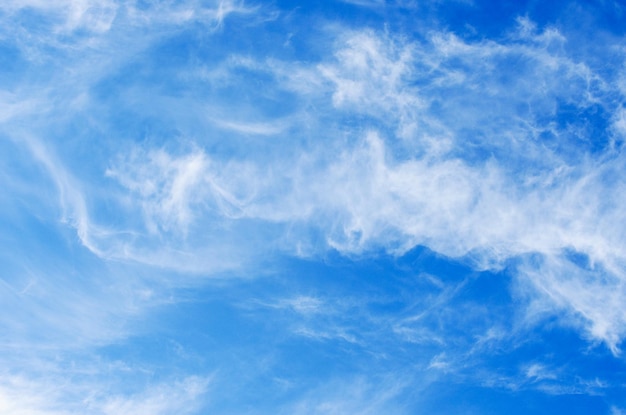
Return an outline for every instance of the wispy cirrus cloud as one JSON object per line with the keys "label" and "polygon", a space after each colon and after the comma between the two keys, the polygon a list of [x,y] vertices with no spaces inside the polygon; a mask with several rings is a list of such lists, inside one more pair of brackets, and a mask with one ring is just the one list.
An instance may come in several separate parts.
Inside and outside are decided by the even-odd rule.
{"label": "wispy cirrus cloud", "polygon": [[[277,75],[273,88],[286,88],[317,103],[329,102],[344,117],[362,117],[345,142],[331,141],[327,149],[314,145],[306,156],[286,158],[269,152],[272,170],[238,152],[226,164],[221,157],[198,150],[202,160],[216,159],[222,174],[219,185],[198,186],[187,192],[199,196],[203,189],[213,188],[210,198],[217,197],[219,209],[198,214],[198,223],[211,216],[259,220],[289,227],[296,222],[320,230],[328,246],[347,253],[360,253],[379,246],[400,253],[420,244],[452,257],[466,257],[480,268],[496,268],[521,255],[540,253],[550,262],[567,260],[566,250],[578,251],[610,273],[616,284],[623,279],[622,229],[614,225],[622,222],[620,173],[623,169],[620,132],[622,96],[614,89],[620,74],[599,72],[583,60],[569,57],[566,37],[555,29],[538,30],[529,20],[520,19],[518,29],[503,40],[469,42],[448,33],[432,33],[421,45],[370,32],[355,32],[340,38],[333,57],[304,72],[300,65],[290,72],[287,64],[274,61],[245,64],[248,69]],[[583,312],[593,336],[606,341],[615,352],[624,328],[619,311],[608,325],[598,320],[601,313]],[[563,300],[558,303],[582,313],[581,301],[572,290],[553,294]],[[315,127],[340,120],[330,112],[316,111]],[[286,74],[303,74],[319,87],[314,93]],[[595,136],[585,117],[593,117],[607,130]],[[176,205],[179,217],[188,217],[191,199]],[[290,234],[292,246],[306,246],[306,234]],[[196,172],[198,179],[220,174],[209,169]],[[170,205],[165,198],[147,209],[163,209]],[[331,136],[337,132],[321,127],[316,134]],[[614,286],[599,282],[598,288],[613,291]],[[411,156],[400,159],[395,155],[400,149]]]}
{"label": "wispy cirrus cloud", "polygon": [[[420,245],[479,271],[506,271],[515,276],[513,305],[526,307],[522,317],[509,309],[501,319],[483,302],[458,300],[470,278],[456,284],[433,277],[428,288],[414,286],[398,299],[338,298],[319,292],[257,302],[259,315],[280,321],[276,342],[314,342],[319,349],[338,344],[347,354],[375,356],[369,376],[409,361],[421,381],[442,376],[462,381],[483,376],[483,386],[512,390],[544,387],[548,393],[593,393],[604,388],[604,381],[553,382],[553,364],[533,361],[512,371],[480,370],[489,354],[499,358],[522,343],[520,332],[556,315],[561,324],[580,329],[593,344],[603,341],[616,356],[626,332],[624,225],[624,70],[618,65],[601,66],[598,61],[624,62],[618,39],[610,39],[591,57],[571,46],[567,30],[537,26],[526,17],[501,37],[471,40],[433,25],[408,33],[330,25],[308,31],[292,25],[293,15],[235,2],[164,2],[68,1],[51,4],[35,1],[10,1],[1,6],[2,34],[18,56],[6,93],[0,94],[0,129],[15,157],[1,156],[2,181],[16,198],[6,197],[6,228],[14,232],[30,219],[51,234],[64,234],[44,248],[5,238],[7,265],[0,291],[6,313],[0,322],[9,333],[2,347],[23,358],[49,357],[48,351],[73,353],[125,341],[140,329],[131,323],[159,304],[179,301],[170,293],[195,281],[233,271],[237,276],[273,273],[263,267],[288,256],[323,260],[331,251],[356,260],[389,254],[401,257]],[[208,383],[191,376],[129,395],[103,393],[91,399],[71,397],[56,389],[39,400],[9,400],[52,386],[31,381],[42,373],[23,369],[24,380],[5,375],[5,410],[71,414],[78,402],[88,402],[95,413],[164,413],[194,410]],[[403,412],[396,399],[406,387],[384,379],[379,384],[350,373],[330,387],[301,394],[299,403],[284,406],[289,413]],[[261,21],[289,31],[282,34],[252,29]],[[229,28],[228,16],[248,16],[250,20]],[[48,252],[43,261],[29,260],[29,251]],[[350,3],[378,9],[386,5],[361,1]],[[253,360],[247,349],[239,344],[243,362]],[[310,53],[292,45],[315,44]],[[30,33],[30,18],[36,18],[38,30]],[[24,344],[38,351],[19,354]],[[93,388],[108,382],[95,376]],[[389,351],[397,351],[398,361],[388,357]],[[57,257],[73,258],[49,265]],[[235,36],[244,31],[252,41]]]}
{"label": "wispy cirrus cloud", "polygon": [[232,13],[250,13],[252,9],[245,7],[242,2],[223,0],[213,2],[209,6],[197,1],[175,2],[169,1],[165,2],[138,4],[134,2],[123,2],[115,0],[64,0],[56,2],[48,2],[37,0],[12,0],[3,3],[0,10],[15,16],[24,11],[33,11],[37,13],[44,13],[52,24],[53,33],[73,32],[77,30],[86,30],[93,33],[103,33],[111,30],[116,19],[122,23],[132,22],[136,24],[155,23],[174,23],[178,24],[193,20],[211,22],[218,26],[222,24],[225,17]]}
{"label": "wispy cirrus cloud", "polygon": [[[121,394],[111,396],[108,391],[99,389],[102,385],[97,383],[89,385],[75,384],[68,380],[46,378],[36,381],[17,375],[4,376],[0,386],[0,409],[8,415],[32,414],[37,415],[62,415],[86,413],[107,415],[125,413],[133,413],[142,415],[155,414],[168,414],[174,412],[183,414],[196,412],[206,393],[210,380],[196,377],[189,377],[180,381],[153,385],[136,394]],[[77,397],[81,392],[85,392],[83,397]],[[85,389],[96,386],[87,392]]]}
{"label": "wispy cirrus cloud", "polygon": [[405,381],[397,377],[393,379],[381,375],[376,383],[366,379],[352,379],[348,381],[338,380],[322,386],[317,390],[311,392],[309,396],[305,397],[300,401],[292,404],[279,413],[306,414],[340,414],[348,412],[356,414],[373,414],[388,411],[396,413],[404,413],[408,412],[402,405],[394,402],[407,386]]}

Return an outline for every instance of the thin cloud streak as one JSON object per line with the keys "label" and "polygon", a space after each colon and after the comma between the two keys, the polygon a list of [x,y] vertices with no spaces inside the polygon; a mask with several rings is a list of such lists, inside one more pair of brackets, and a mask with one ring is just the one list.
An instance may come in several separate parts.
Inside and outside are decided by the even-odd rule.
{"label": "thin cloud streak", "polygon": [[[210,379],[191,376],[180,381],[150,386],[140,393],[112,395],[100,384],[75,384],[68,380],[46,378],[38,382],[19,376],[4,376],[0,386],[0,409],[6,415],[64,415],[89,413],[96,415],[128,414],[151,415],[178,413],[186,414],[195,412],[208,390]],[[74,396],[78,391],[85,393],[83,398]]]}

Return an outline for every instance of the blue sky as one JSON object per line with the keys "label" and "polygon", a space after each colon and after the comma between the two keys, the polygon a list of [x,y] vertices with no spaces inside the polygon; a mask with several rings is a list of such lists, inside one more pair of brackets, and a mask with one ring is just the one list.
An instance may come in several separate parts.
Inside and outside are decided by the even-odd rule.
{"label": "blue sky", "polygon": [[0,413],[12,415],[213,414],[626,414],[626,149],[626,5],[617,1],[415,1],[353,0],[324,2],[173,0],[4,0],[0,6]]}

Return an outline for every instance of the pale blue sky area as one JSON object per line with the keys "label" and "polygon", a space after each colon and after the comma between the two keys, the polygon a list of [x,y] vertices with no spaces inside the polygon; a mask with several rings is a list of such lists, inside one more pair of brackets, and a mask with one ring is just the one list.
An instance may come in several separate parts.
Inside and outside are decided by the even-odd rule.
{"label": "pale blue sky area", "polygon": [[9,415],[324,414],[626,414],[624,342],[626,335],[626,5],[616,1],[382,1],[263,2],[194,0],[4,0],[0,7],[0,413]]}

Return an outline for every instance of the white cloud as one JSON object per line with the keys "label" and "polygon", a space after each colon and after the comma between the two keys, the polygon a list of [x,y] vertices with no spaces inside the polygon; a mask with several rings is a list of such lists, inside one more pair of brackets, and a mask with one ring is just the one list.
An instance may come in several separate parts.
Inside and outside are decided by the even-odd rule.
{"label": "white cloud", "polygon": [[233,120],[214,119],[212,122],[221,128],[234,131],[239,133],[246,134],[268,136],[275,136],[286,130],[287,122],[276,122],[272,123],[260,122],[241,122]]}
{"label": "white cloud", "polygon": [[116,397],[106,398],[101,405],[101,413],[108,415],[127,414],[148,415],[173,414],[171,413],[184,414],[195,413],[198,409],[198,405],[201,399],[206,392],[209,381],[206,379],[195,377],[188,377],[182,381],[158,385],[149,389],[142,394],[128,397]]}
{"label": "white cloud", "polygon": [[111,29],[115,19],[130,19],[134,24],[153,23],[169,23],[180,24],[191,20],[207,22],[221,27],[225,18],[232,13],[249,13],[253,10],[246,8],[241,2],[229,0],[216,0],[206,7],[202,2],[194,0],[180,2],[166,1],[139,5],[135,2],[125,2],[117,0],[62,0],[53,2],[42,0],[9,0],[0,4],[0,10],[14,14],[23,9],[30,9],[46,14],[57,22],[56,31],[70,32],[82,29],[97,33],[104,33]]}
{"label": "white cloud", "polygon": [[[332,58],[315,66],[317,74],[296,64],[293,73],[304,73],[320,87],[315,92],[286,77],[285,64],[274,61],[263,63],[246,61],[247,68],[275,73],[277,81],[286,80],[285,87],[321,103],[329,95],[340,115],[318,111],[318,134],[332,137],[339,133],[324,125],[325,119],[341,120],[341,116],[365,115],[369,121],[364,127],[354,129],[347,140],[320,141],[300,157],[275,155],[259,160],[239,152],[226,161],[197,150],[186,156],[175,156],[157,149],[111,169],[111,174],[131,191],[155,229],[186,228],[224,219],[231,221],[253,220],[287,227],[277,242],[282,247],[301,247],[292,251],[301,255],[310,233],[293,232],[293,228],[316,229],[329,246],[347,254],[359,254],[378,247],[400,254],[419,244],[451,257],[464,257],[481,269],[499,268],[512,258],[535,253],[545,257],[544,268],[537,274],[522,266],[521,272],[555,303],[584,317],[591,336],[604,341],[615,351],[624,331],[623,290],[616,290],[624,280],[625,249],[623,183],[624,160],[620,154],[595,154],[579,139],[586,133],[572,118],[565,127],[558,124],[559,106],[570,105],[581,111],[595,104],[619,121],[619,109],[610,98],[612,80],[598,76],[588,64],[570,59],[564,47],[566,38],[553,28],[540,32],[523,20],[518,31],[501,43],[492,41],[468,42],[448,33],[433,34],[427,44],[413,44],[369,31],[347,35]],[[576,274],[561,268],[565,251],[580,252],[607,273],[605,278],[574,267]],[[607,314],[598,307],[608,299],[618,310]],[[584,298],[577,293],[586,289],[594,294]]]}
{"label": "white cloud", "polygon": [[33,382],[23,378],[14,376],[11,377],[3,376],[3,381],[0,387],[0,411],[5,414],[10,415],[67,415],[72,412],[60,408],[52,402],[58,392],[54,388],[49,385],[35,385]]}
{"label": "white cloud", "polygon": [[[626,311],[623,306],[623,302],[626,295],[624,288],[624,276],[620,274],[613,274],[603,269],[602,265],[597,265],[591,269],[582,269],[566,259],[553,256],[543,260],[538,264],[526,265],[521,268],[521,272],[540,290],[541,299],[557,308],[574,313],[570,318],[572,324],[585,326],[591,338],[599,339],[605,342],[615,354],[621,353],[618,346],[626,334]],[[531,304],[531,313],[542,313],[552,311],[549,306],[538,304]]]}
{"label": "white cloud", "polygon": [[[447,256],[464,257],[478,268],[495,269],[522,255],[542,255],[541,267],[523,265],[519,272],[543,294],[539,299],[582,317],[591,337],[605,341],[614,351],[626,332],[623,285],[625,274],[624,159],[619,151],[595,153],[587,147],[585,128],[574,118],[563,123],[558,112],[566,105],[580,111],[595,105],[606,114],[616,135],[623,135],[623,80],[603,73],[582,58],[570,57],[566,36],[555,29],[538,30],[528,19],[520,19],[518,29],[500,40],[469,42],[448,32],[432,32],[420,42],[372,31],[341,31],[332,54],[310,64],[284,62],[277,59],[231,57],[207,78],[228,79],[237,66],[274,75],[269,88],[289,91],[311,104],[283,124],[284,120],[232,118],[205,120],[225,131],[270,137],[285,134],[292,120],[302,120],[302,131],[288,130],[295,138],[283,146],[268,147],[262,157],[245,153],[241,146],[227,158],[202,147],[203,138],[189,150],[137,147],[133,153],[110,161],[108,175],[122,186],[111,190],[111,203],[121,212],[119,222],[96,221],[90,207],[99,200],[37,139],[25,139],[35,158],[49,173],[58,190],[65,218],[90,250],[105,259],[127,259],[187,271],[212,272],[239,266],[265,249],[280,248],[301,256],[330,248],[356,255],[380,248],[399,254],[421,244]],[[229,13],[251,11],[239,3],[157,2],[142,10],[132,3],[86,1],[10,1],[0,8],[10,14],[26,7],[53,12],[59,30],[93,29],[93,38],[108,39],[104,55],[148,48],[156,34],[132,37],[146,28],[171,27],[191,21],[220,26]],[[91,74],[95,55],[86,60],[71,54],[78,86],[64,102],[94,102],[83,93],[119,61]],[[5,122],[31,110],[4,95]],[[588,257],[591,271],[568,262],[563,252],[574,251]],[[186,108],[189,101],[172,97],[172,106]],[[47,89],[43,96],[57,103],[56,91]],[[609,313],[602,306],[608,302],[615,308]]]}
{"label": "white cloud", "polygon": [[300,415],[326,414],[330,415],[347,413],[360,415],[386,413],[403,414],[407,409],[393,401],[407,388],[408,382],[397,373],[392,377],[379,377],[375,383],[367,379],[360,378],[336,380],[320,387],[312,391],[298,401],[290,405],[278,413]]}
{"label": "white cloud", "polygon": [[194,203],[201,203],[206,196],[201,190],[206,186],[211,186],[211,179],[208,175],[208,160],[202,152],[193,152],[176,159],[163,151],[154,151],[146,155],[147,161],[142,160],[138,161],[136,156],[131,156],[126,166],[136,165],[140,167],[124,174],[115,170],[107,170],[106,175],[120,179],[121,184],[140,197],[143,202],[149,229],[153,232],[157,232],[158,228],[165,230],[178,229],[184,233],[191,222],[193,218],[192,208]]}
{"label": "white cloud", "polygon": [[105,32],[109,30],[115,17],[118,6],[117,2],[113,0],[64,0],[51,2],[39,0],[10,0],[0,5],[0,9],[14,13],[22,9],[30,9],[39,11],[61,21],[61,23],[56,30],[71,31],[78,29],[84,29],[95,32]]}
{"label": "white cloud", "polygon": [[[493,268],[518,255],[537,252],[545,257],[544,267],[535,273],[522,267],[523,273],[549,294],[551,301],[585,319],[591,337],[605,341],[615,353],[624,333],[623,281],[626,253],[622,248],[625,239],[623,187],[624,161],[622,155],[593,155],[577,140],[587,133],[570,125],[563,129],[556,124],[558,106],[564,103],[581,109],[598,104],[615,120],[615,129],[620,130],[621,108],[612,98],[613,78],[601,78],[586,63],[570,59],[565,50],[566,38],[554,29],[539,32],[524,19],[510,43],[482,42],[468,43],[450,34],[433,34],[431,46],[409,45],[367,31],[350,37],[335,55],[335,63],[319,65],[321,75],[334,83],[333,103],[338,107],[397,121],[397,131],[409,131],[408,138],[419,138],[411,149],[417,157],[397,161],[391,152],[402,146],[374,132],[364,133],[364,140],[331,159],[323,170],[311,171],[298,165],[293,196],[265,211],[252,203],[247,213],[289,220],[290,206],[299,206],[298,212],[311,212],[310,220],[322,227],[330,245],[344,252],[360,252],[376,245],[401,252],[419,243],[452,257],[469,255],[478,267]],[[562,269],[564,252],[570,249],[588,256],[591,266],[602,271],[589,272],[574,264]],[[476,137],[466,136],[491,157],[471,156],[472,147],[462,141],[470,130]],[[448,141],[443,151],[428,151],[439,135]],[[404,129],[418,121],[421,128]]]}
{"label": "white cloud", "polygon": [[356,5],[358,6],[365,7],[378,8],[382,6],[385,6],[385,0],[342,0],[343,2]]}
{"label": "white cloud", "polygon": [[287,307],[298,313],[306,316],[321,313],[327,312],[329,307],[319,298],[315,297],[301,295],[293,298],[285,299],[279,302],[278,307]]}
{"label": "white cloud", "polygon": [[626,411],[623,410],[615,406],[611,406],[610,411],[611,411],[611,415],[623,415]]}
{"label": "white cloud", "polygon": [[557,374],[553,371],[547,368],[543,365],[538,363],[533,363],[526,368],[524,372],[526,377],[532,382],[538,382],[544,380],[553,380],[557,379]]}
{"label": "white cloud", "polygon": [[319,69],[322,76],[334,84],[333,104],[337,107],[365,113],[371,116],[379,116],[389,113],[394,113],[393,119],[401,125],[400,136],[407,136],[413,133],[416,127],[416,115],[423,103],[414,88],[410,88],[407,81],[410,76],[413,53],[410,45],[379,38],[371,33],[357,33],[343,37],[341,47],[335,52],[336,64],[320,64]]}
{"label": "white cloud", "polygon": [[0,382],[0,411],[7,415],[64,415],[88,413],[98,415],[136,414],[138,415],[181,414],[195,413],[205,401],[210,379],[192,376],[179,380],[174,380],[168,383],[155,384],[136,394],[113,394],[107,390],[104,384],[93,383],[85,384],[75,384],[69,379],[64,380],[47,377],[34,381],[23,376],[5,375]]}

